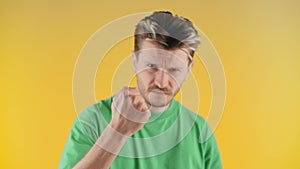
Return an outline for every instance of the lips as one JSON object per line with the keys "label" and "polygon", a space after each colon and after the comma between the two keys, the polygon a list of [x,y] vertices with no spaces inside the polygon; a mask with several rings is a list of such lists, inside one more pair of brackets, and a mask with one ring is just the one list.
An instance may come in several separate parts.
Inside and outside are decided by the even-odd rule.
{"label": "lips", "polygon": [[159,89],[154,89],[149,92],[152,92],[156,94],[160,94],[169,95],[169,92],[168,91],[164,91]]}
{"label": "lips", "polygon": [[157,89],[155,89],[150,92],[152,92],[161,94],[165,94],[165,92],[161,90]]}

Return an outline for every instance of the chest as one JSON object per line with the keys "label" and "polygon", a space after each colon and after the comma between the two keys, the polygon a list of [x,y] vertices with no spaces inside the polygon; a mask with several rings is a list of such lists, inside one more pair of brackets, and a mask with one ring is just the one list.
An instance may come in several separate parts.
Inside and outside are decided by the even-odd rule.
{"label": "chest", "polygon": [[[195,168],[199,169],[204,168],[204,163],[203,154],[201,146],[197,141],[196,137],[191,134],[186,136],[183,140],[173,147],[163,153],[159,154],[154,154],[150,156],[143,158],[138,158],[126,157],[118,156],[112,165],[110,169],[128,169],[126,168],[133,169],[178,169]],[[151,147],[154,148],[156,147]]]}

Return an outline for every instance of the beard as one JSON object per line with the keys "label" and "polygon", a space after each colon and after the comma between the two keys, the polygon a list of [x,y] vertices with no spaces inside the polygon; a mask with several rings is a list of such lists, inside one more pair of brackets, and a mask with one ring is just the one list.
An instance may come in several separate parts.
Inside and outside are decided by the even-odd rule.
{"label": "beard", "polygon": [[179,89],[178,87],[175,91],[173,91],[169,88],[161,88],[155,85],[149,86],[147,89],[146,86],[140,81],[138,81],[138,87],[141,94],[145,100],[146,102],[150,107],[161,108],[168,106],[172,100],[174,96],[178,93]]}

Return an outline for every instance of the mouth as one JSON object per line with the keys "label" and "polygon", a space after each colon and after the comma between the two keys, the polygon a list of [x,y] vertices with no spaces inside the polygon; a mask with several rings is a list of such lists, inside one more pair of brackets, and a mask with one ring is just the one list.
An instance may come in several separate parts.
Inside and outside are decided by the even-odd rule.
{"label": "mouth", "polygon": [[157,94],[170,95],[168,93],[158,89],[154,89],[149,92],[151,92]]}

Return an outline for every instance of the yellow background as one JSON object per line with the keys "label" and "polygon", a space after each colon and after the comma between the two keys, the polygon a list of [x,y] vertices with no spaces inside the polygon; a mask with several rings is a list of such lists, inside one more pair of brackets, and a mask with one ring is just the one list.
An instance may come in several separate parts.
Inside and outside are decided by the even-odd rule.
{"label": "yellow background", "polygon": [[[150,12],[156,10],[168,10],[191,19],[210,39],[219,53],[225,71],[227,83],[227,95],[225,108],[222,120],[215,133],[220,148],[224,169],[280,169],[284,168],[293,169],[300,169],[300,86],[300,1],[294,0],[228,0],[224,1],[210,0],[157,0],[147,1],[143,0],[77,1],[60,1],[56,0],[34,1],[1,0],[0,5],[0,80],[0,103],[1,107],[0,126],[1,133],[0,146],[0,168],[28,168],[32,169],[43,168],[56,168],[71,126],[76,116],[74,109],[72,97],[72,77],[75,63],[81,49],[89,37],[102,26],[113,20],[129,14],[141,12]],[[101,72],[97,72],[96,93],[97,99],[109,97],[109,81],[99,81]],[[203,103],[203,117],[209,106],[209,100],[205,100],[205,96],[209,97],[209,86],[204,72],[202,78],[198,78],[199,84],[203,79],[203,84],[201,99]],[[111,55],[115,52],[112,48]],[[129,42],[125,41],[120,44]]]}

